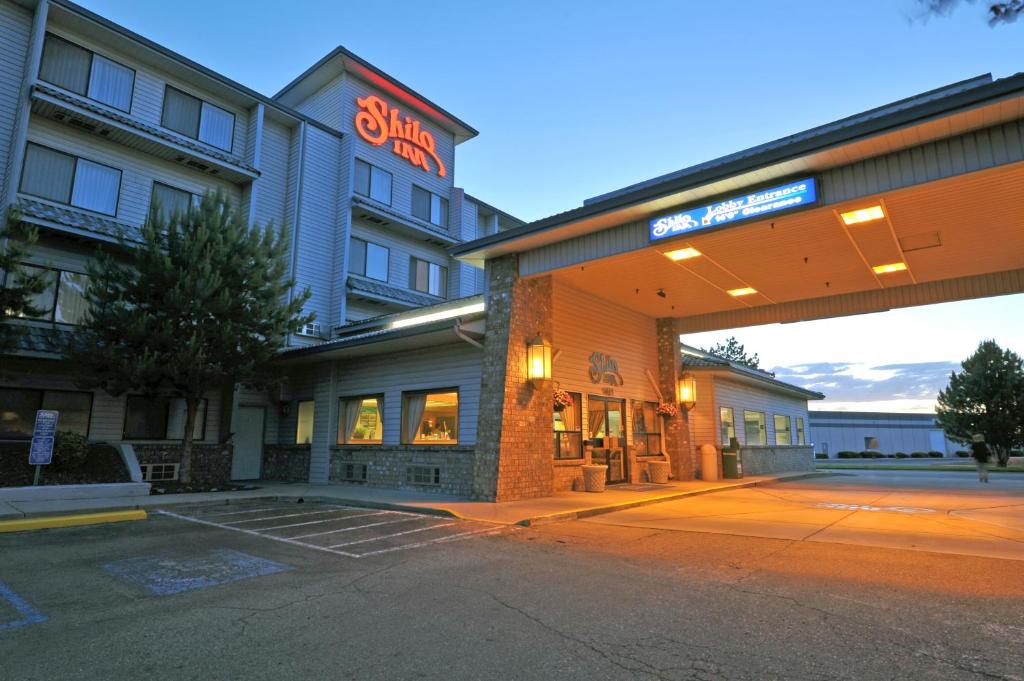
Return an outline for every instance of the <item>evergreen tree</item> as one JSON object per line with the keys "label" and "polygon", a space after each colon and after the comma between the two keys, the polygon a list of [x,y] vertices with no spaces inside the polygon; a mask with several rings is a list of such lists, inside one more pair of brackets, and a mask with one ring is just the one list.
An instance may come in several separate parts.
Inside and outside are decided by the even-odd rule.
{"label": "evergreen tree", "polygon": [[752,355],[748,356],[743,345],[733,336],[727,339],[725,343],[718,343],[709,350],[703,351],[722,357],[731,361],[745,365],[755,369],[759,369],[759,356],[755,353]]}
{"label": "evergreen tree", "polygon": [[37,230],[32,226],[22,223],[16,210],[11,208],[0,230],[0,323],[0,355],[10,354],[26,329],[21,325],[7,323],[8,319],[40,316],[44,311],[37,308],[34,303],[34,298],[46,290],[45,277],[27,270],[21,265],[29,250],[37,242]]}
{"label": "evergreen tree", "polygon": [[993,340],[982,341],[974,353],[962,362],[962,372],[951,372],[949,384],[938,395],[937,422],[951,439],[968,444],[973,434],[982,433],[990,448],[996,453],[999,466],[1006,467],[1012,448],[1024,446],[1024,362],[1020,356],[1009,350],[1004,350]]}
{"label": "evergreen tree", "polygon": [[309,293],[308,289],[288,302],[288,293],[295,281],[286,280],[288,243],[285,231],[268,226],[250,229],[223,193],[207,194],[196,207],[165,217],[157,206],[140,232],[139,244],[123,242],[123,259],[101,251],[89,265],[90,285],[86,293],[89,309],[83,324],[77,328],[70,342],[69,357],[80,372],[79,382],[118,395],[129,391],[182,398],[186,408],[180,472],[181,482],[190,482],[193,430],[201,400],[208,391],[237,383],[264,386],[273,380],[267,365],[283,345],[284,337],[314,318],[301,312]]}

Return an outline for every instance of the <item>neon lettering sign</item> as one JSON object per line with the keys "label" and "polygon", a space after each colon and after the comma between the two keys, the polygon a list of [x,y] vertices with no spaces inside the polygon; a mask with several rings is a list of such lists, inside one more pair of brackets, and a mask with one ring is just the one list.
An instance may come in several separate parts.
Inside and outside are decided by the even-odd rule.
{"label": "neon lettering sign", "polygon": [[356,98],[357,104],[361,110],[355,115],[354,120],[356,132],[362,139],[375,146],[382,146],[390,141],[392,152],[428,172],[432,171],[428,159],[435,161],[437,176],[446,177],[446,169],[436,152],[436,141],[433,135],[426,130],[422,129],[420,121],[405,115],[396,107],[389,106],[387,102],[374,95]]}

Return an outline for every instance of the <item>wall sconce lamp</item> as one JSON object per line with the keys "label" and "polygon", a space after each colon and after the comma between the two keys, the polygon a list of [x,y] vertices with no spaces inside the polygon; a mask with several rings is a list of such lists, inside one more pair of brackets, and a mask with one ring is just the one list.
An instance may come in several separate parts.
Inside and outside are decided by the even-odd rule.
{"label": "wall sconce lamp", "polygon": [[552,352],[551,343],[545,339],[538,333],[536,337],[527,343],[527,376],[534,388],[540,388],[543,382],[551,380]]}
{"label": "wall sconce lamp", "polygon": [[696,403],[696,384],[694,376],[689,373],[685,373],[678,379],[678,401],[686,410],[690,410],[694,408]]}

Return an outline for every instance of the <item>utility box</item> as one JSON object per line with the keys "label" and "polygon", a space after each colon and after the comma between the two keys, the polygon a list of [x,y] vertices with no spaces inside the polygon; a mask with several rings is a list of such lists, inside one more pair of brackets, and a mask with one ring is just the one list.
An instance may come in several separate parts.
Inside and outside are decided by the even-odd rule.
{"label": "utility box", "polygon": [[723,449],[722,456],[722,465],[723,477],[726,479],[738,479],[742,477],[742,466],[740,460],[740,449],[738,440],[731,438],[729,447]]}

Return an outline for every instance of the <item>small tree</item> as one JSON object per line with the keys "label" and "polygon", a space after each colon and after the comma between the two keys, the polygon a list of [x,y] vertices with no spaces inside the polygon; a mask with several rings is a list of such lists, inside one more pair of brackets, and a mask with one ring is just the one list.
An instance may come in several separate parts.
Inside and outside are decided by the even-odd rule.
{"label": "small tree", "polygon": [[198,206],[165,218],[157,206],[141,230],[139,244],[122,243],[126,256],[120,261],[103,251],[89,264],[88,315],[72,337],[69,357],[80,370],[80,383],[118,395],[130,390],[182,398],[186,408],[180,472],[181,482],[190,482],[193,432],[198,409],[205,392],[238,382],[264,386],[272,380],[267,365],[282,346],[285,334],[314,319],[301,313],[309,290],[287,302],[287,293],[295,284],[286,278],[288,244],[285,232],[271,226],[250,229],[223,193],[207,194]]}
{"label": "small tree", "polygon": [[7,319],[23,317],[36,317],[44,313],[34,303],[34,297],[42,293],[46,287],[45,277],[30,273],[21,265],[29,250],[37,242],[37,230],[33,227],[21,222],[19,214],[12,207],[0,229],[0,302],[0,355],[8,354],[15,348],[20,337],[25,331],[25,327],[7,323]]}
{"label": "small tree", "polygon": [[755,369],[759,369],[759,356],[755,353],[752,355],[748,356],[743,345],[733,336],[727,339],[725,343],[718,343],[709,350],[704,351],[747,366]]}
{"label": "small tree", "polygon": [[[990,0],[982,3],[986,7],[990,26],[1013,23],[1024,13],[1024,0],[1011,0],[995,2]],[[949,15],[956,6],[960,4],[960,0],[917,0],[924,6],[926,14],[943,15]],[[967,0],[973,5],[976,0]]]}
{"label": "small tree", "polygon": [[1004,350],[993,340],[982,341],[974,353],[962,362],[962,372],[951,372],[948,386],[938,394],[937,423],[952,440],[969,444],[972,434],[981,433],[996,454],[999,466],[1006,467],[1012,448],[1024,445],[1024,363],[1019,355],[1009,350]]}

